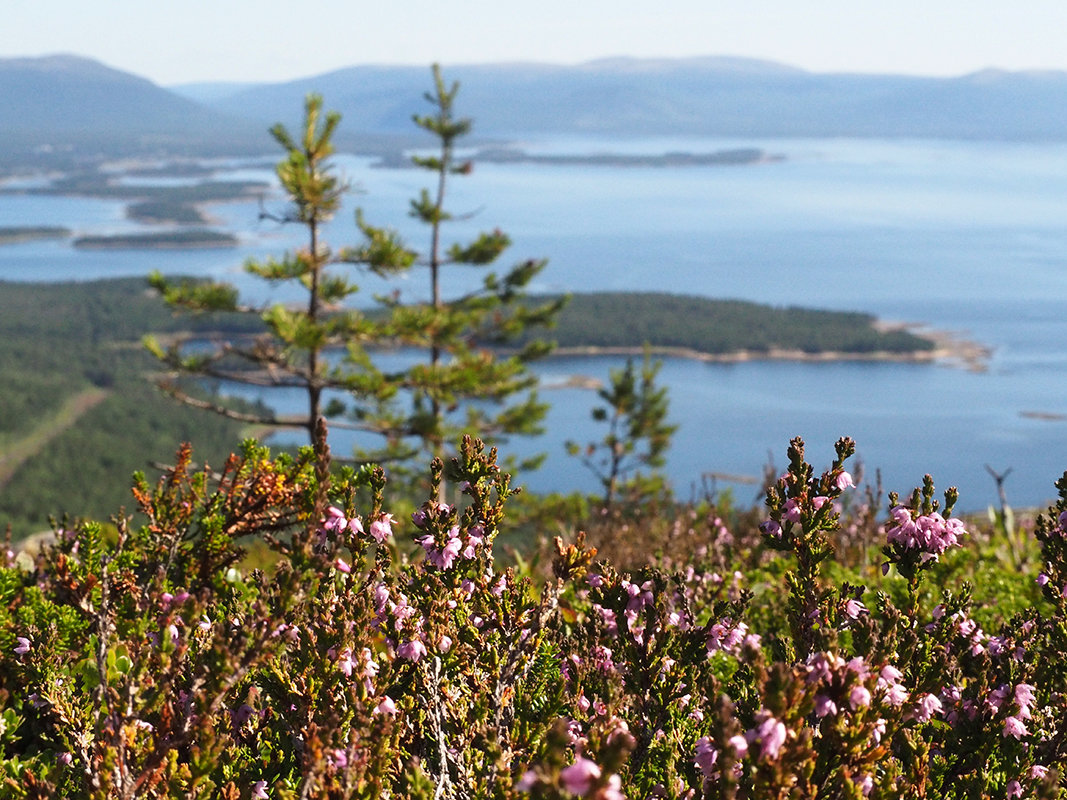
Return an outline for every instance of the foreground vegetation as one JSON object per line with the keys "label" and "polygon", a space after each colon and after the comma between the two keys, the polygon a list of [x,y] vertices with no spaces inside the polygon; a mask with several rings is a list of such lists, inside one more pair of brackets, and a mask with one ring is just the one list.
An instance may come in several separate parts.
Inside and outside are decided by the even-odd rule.
{"label": "foreground vegetation", "polygon": [[[682,508],[652,503],[597,517],[588,536],[569,530],[541,555],[505,568],[493,548],[511,524],[512,480],[469,438],[446,470],[434,463],[424,503],[409,516],[394,516],[382,470],[332,471],[307,448],[301,457],[274,459],[251,443],[216,478],[190,468],[188,450],[156,485],[138,479],[133,492],[145,523],[85,524],[57,531],[57,541],[31,562],[22,556],[0,571],[0,739],[6,796],[21,798],[508,798],[1063,797],[1057,766],[1067,760],[1067,599],[1067,475],[1059,504],[1037,520],[1033,536],[1010,548],[1003,533],[976,530],[951,517],[954,491],[939,505],[931,482],[879,510],[853,488],[846,464],[854,445],[843,438],[825,472],[812,471],[799,440],[790,445],[788,471],[769,486],[763,515],[737,513],[724,499]],[[256,568],[243,559],[249,542],[270,549]],[[456,504],[439,501],[441,482]]]}

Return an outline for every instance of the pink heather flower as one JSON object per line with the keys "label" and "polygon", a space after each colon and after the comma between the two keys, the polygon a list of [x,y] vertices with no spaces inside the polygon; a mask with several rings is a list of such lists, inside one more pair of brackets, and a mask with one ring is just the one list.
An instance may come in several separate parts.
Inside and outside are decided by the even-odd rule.
{"label": "pink heather flower", "polygon": [[857,685],[851,691],[849,697],[850,704],[854,710],[869,705],[871,701],[871,693],[865,686]]}
{"label": "pink heather flower", "polygon": [[758,728],[749,732],[749,741],[758,741],[761,748],[761,756],[772,760],[778,757],[779,753],[787,738],[787,730],[785,724],[768,714]]}
{"label": "pink heather flower", "polygon": [[1015,700],[1020,709],[1026,708],[1027,709],[1034,703],[1035,697],[1035,687],[1028,684],[1022,683],[1015,686]]}
{"label": "pink heather flower", "polygon": [[350,677],[357,662],[353,660],[351,648],[345,648],[341,653],[337,661],[337,664],[339,668],[346,677]]}
{"label": "pink heather flower", "polygon": [[857,619],[863,613],[867,612],[865,605],[860,601],[850,597],[844,604],[844,612],[850,619]]}
{"label": "pink heather flower", "polygon": [[1007,699],[1010,689],[1007,684],[1002,684],[987,695],[986,699],[986,703],[990,710],[995,714],[1000,709]]}
{"label": "pink heather flower", "polygon": [[1045,778],[1049,770],[1048,767],[1041,765],[1032,765],[1029,775],[1032,780],[1041,780]]}
{"label": "pink heather flower", "polygon": [[843,471],[838,474],[834,480],[835,487],[840,491],[854,487],[854,483],[853,478],[850,473],[846,471]]}
{"label": "pink heather flower", "polygon": [[760,524],[759,529],[766,535],[781,539],[782,531],[780,524],[776,521],[772,519],[769,519]]}
{"label": "pink heather flower", "polygon": [[700,769],[704,776],[709,778],[713,776],[714,772],[714,767],[718,758],[718,751],[712,744],[708,737],[702,737],[696,741],[695,758],[695,764]]}
{"label": "pink heather flower", "polygon": [[900,682],[904,676],[901,670],[891,664],[888,664],[881,669],[879,685],[881,686],[883,682],[887,685],[895,684]]}
{"label": "pink heather flower", "polygon": [[416,662],[426,655],[428,651],[425,644],[419,639],[415,639],[401,645],[397,650],[397,657]]}
{"label": "pink heather flower", "polygon": [[382,513],[370,526],[370,535],[380,544],[384,542],[388,537],[392,535],[392,523],[395,521],[392,515],[387,513]]}
{"label": "pink heather flower", "polygon": [[1019,781],[1013,780],[1006,785],[1006,798],[1017,798],[1022,797],[1023,793],[1022,787]]}
{"label": "pink heather flower", "polygon": [[431,561],[437,566],[442,569],[449,569],[462,548],[462,541],[456,536],[452,536],[446,543],[444,548],[435,554],[431,554]]}
{"label": "pink heather flower", "polygon": [[374,594],[374,603],[376,614],[383,614],[389,600],[389,591],[388,587],[380,583],[375,587]]}
{"label": "pink heather flower", "polygon": [[1050,579],[1049,579],[1048,575],[1043,572],[1038,575],[1036,579],[1036,583],[1040,586],[1044,586],[1048,584]]}
{"label": "pink heather flower", "polygon": [[935,715],[942,711],[942,704],[935,694],[927,694],[916,703],[915,714],[916,718],[921,722],[927,722]]}
{"label": "pink heather flower", "polygon": [[782,517],[784,521],[791,523],[798,523],[801,517],[800,508],[795,499],[788,499],[784,505]]}
{"label": "pink heather flower", "polygon": [[266,790],[266,781],[260,780],[253,784],[251,798],[258,800],[267,800],[269,796]]}
{"label": "pink heather flower", "polygon": [[346,574],[351,572],[351,568],[349,564],[339,557],[335,560],[335,568],[339,571]]}
{"label": "pink heather flower", "polygon": [[601,788],[597,793],[597,800],[627,800],[621,789],[621,779],[619,775],[614,774],[608,777],[607,785]]}
{"label": "pink heather flower", "polygon": [[378,704],[375,709],[374,713],[379,715],[394,716],[397,712],[397,708],[394,701],[388,695],[384,695]]}
{"label": "pink heather flower", "polygon": [[861,680],[865,680],[868,676],[870,672],[869,668],[862,656],[855,656],[847,662],[847,668],[852,672],[858,676]]}
{"label": "pink heather flower", "polygon": [[57,757],[57,761],[60,765],[65,766],[71,766],[73,759],[71,752],[62,752]]}
{"label": "pink heather flower", "polygon": [[442,635],[439,644],[439,650],[443,653],[449,652],[452,646],[453,641],[450,637],[446,635]]}
{"label": "pink heather flower", "polygon": [[818,510],[822,508],[825,504],[829,502],[829,498],[825,496],[817,496],[812,499],[812,505],[814,509]]}
{"label": "pink heather flower", "polygon": [[838,708],[832,699],[825,695],[820,693],[815,697],[815,713],[818,718],[823,718],[827,716],[836,716]]}
{"label": "pink heather flower", "polygon": [[347,753],[342,749],[337,748],[332,751],[329,757],[331,763],[337,768],[342,770],[347,767],[348,763]]}
{"label": "pink heather flower", "polygon": [[325,518],[322,523],[322,527],[327,531],[335,533],[340,533],[348,526],[349,522],[345,517],[343,511],[332,506],[327,509]]}
{"label": "pink heather flower", "polygon": [[879,718],[875,723],[872,733],[872,737],[876,744],[880,743],[887,730],[887,721],[883,718]]}
{"label": "pink heather flower", "polygon": [[1004,722],[1004,729],[1002,735],[1005,737],[1010,736],[1019,739],[1030,734],[1023,721],[1017,717],[1013,716],[1008,716]]}
{"label": "pink heather flower", "polygon": [[14,653],[18,655],[26,654],[31,648],[31,644],[29,639],[25,637],[16,637],[17,644],[14,649]]}
{"label": "pink heather flower", "polygon": [[894,707],[900,707],[908,700],[909,692],[903,684],[897,683],[887,684],[884,688],[884,698],[887,703]]}
{"label": "pink heather flower", "polygon": [[564,790],[577,795],[584,795],[588,793],[596,780],[601,776],[601,769],[596,763],[579,755],[572,765],[563,769],[560,773],[560,777]]}
{"label": "pink heather flower", "polygon": [[861,790],[864,797],[869,796],[874,786],[873,777],[869,774],[862,777],[856,784]]}
{"label": "pink heather flower", "polygon": [[735,735],[728,740],[728,744],[734,752],[736,758],[741,759],[747,754],[749,747],[747,739],[741,735]]}

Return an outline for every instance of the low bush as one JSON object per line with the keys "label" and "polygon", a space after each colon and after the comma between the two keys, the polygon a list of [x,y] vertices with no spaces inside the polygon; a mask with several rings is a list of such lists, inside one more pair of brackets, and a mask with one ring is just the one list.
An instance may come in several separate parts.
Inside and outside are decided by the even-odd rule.
{"label": "low bush", "polygon": [[[435,461],[425,502],[404,520],[389,514],[381,469],[331,471],[311,453],[273,458],[251,442],[217,474],[192,469],[188,447],[155,487],[138,478],[133,489],[140,516],[63,530],[33,559],[12,553],[0,574],[0,769],[4,796],[23,798],[515,798],[1060,797],[1058,766],[1067,756],[1067,475],[1060,483],[1061,502],[1036,519],[1033,544],[1013,561],[989,562],[1004,544],[951,515],[955,491],[936,501],[932,479],[882,513],[856,490],[845,467],[854,445],[843,438],[828,470],[815,472],[795,439],[787,471],[769,486],[765,514],[737,512],[724,502],[642,510],[616,507],[588,527],[613,558],[601,561],[583,533],[553,542],[550,559],[494,559],[494,542],[508,531],[512,481],[479,442],[467,438],[448,467]],[[271,551],[251,570],[242,544]],[[438,501],[445,480],[461,494],[455,506]]]}

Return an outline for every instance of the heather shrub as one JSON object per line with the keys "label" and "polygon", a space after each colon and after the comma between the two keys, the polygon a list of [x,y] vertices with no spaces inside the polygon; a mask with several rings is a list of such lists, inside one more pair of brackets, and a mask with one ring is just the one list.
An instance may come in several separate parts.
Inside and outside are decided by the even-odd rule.
{"label": "heather shrub", "polygon": [[[1062,797],[1056,766],[1064,761],[1067,629],[1067,475],[1057,505],[1036,519],[1033,541],[1010,543],[953,515],[954,489],[937,498],[932,480],[881,509],[874,492],[856,490],[846,466],[854,444],[842,438],[826,471],[813,470],[798,439],[790,445],[788,469],[770,483],[762,513],[708,497],[697,504],[615,505],[579,533],[554,538],[549,558],[497,558],[502,536],[510,536],[517,489],[480,442],[465,437],[456,459],[432,464],[424,503],[402,517],[391,513],[385,473],[377,468],[334,470],[311,449],[278,458],[250,442],[217,473],[192,466],[188,448],[156,485],[135,481],[136,515],[63,528],[29,565],[23,556],[0,569],[0,775],[4,796],[94,798],[515,798]],[[245,548],[269,551],[250,566]]]}

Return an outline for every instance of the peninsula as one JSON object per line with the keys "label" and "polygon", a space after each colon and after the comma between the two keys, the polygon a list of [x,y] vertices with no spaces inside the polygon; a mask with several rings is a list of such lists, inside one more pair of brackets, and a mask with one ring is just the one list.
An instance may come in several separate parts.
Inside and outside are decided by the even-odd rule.
{"label": "peninsula", "polygon": [[[764,359],[819,361],[834,360],[877,360],[928,361],[958,355],[963,360],[961,346],[944,335],[918,334],[905,325],[888,325],[867,313],[773,306],[745,301],[651,292],[598,292],[573,295],[559,315],[554,329],[542,335],[557,341],[556,355],[598,355],[639,353],[646,344],[656,354],[693,358],[708,361],[737,361]],[[981,352],[970,351],[972,358],[981,358]]]}

